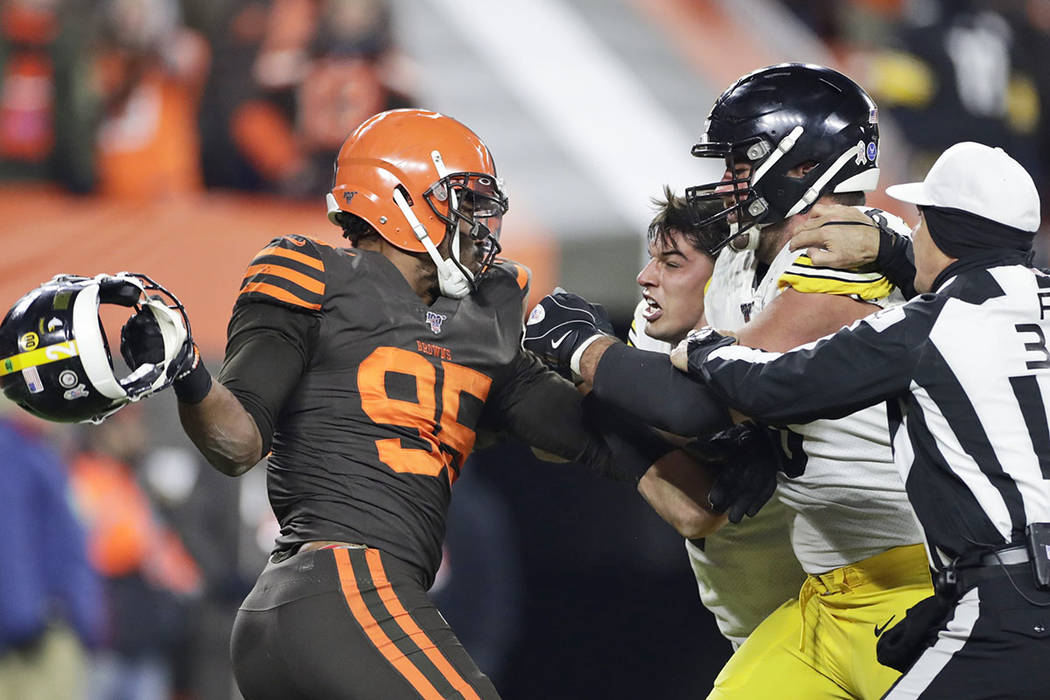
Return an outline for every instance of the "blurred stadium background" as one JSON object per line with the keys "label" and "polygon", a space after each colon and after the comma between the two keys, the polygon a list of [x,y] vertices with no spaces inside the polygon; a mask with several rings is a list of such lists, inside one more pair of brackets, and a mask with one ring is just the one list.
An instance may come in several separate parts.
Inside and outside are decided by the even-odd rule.
{"label": "blurred stadium background", "polygon": [[[0,9],[0,308],[56,273],[144,272],[172,289],[185,304],[212,370],[221,362],[226,320],[246,262],[272,237],[295,232],[339,242],[323,211],[334,155],[347,132],[372,113],[401,105],[435,109],[464,121],[490,145],[512,198],[503,233],[504,253],[532,267],[534,300],[557,283],[607,305],[622,329],[639,297],[636,282],[652,198],[666,182],[678,190],[721,175],[688,155],[709,107],[721,90],[742,73],[779,61],[808,61],[834,66],[867,87],[880,105],[882,186],[920,177],[942,148],[964,139],[1002,146],[1031,170],[1045,198],[1050,152],[1045,116],[1050,96],[1050,0],[100,0],[3,0]],[[702,698],[730,650],[700,605],[681,541],[628,487],[600,482],[574,466],[537,464],[521,447],[508,446],[477,454],[456,486],[445,563],[433,594],[463,641],[506,698]],[[103,583],[103,601],[82,600],[97,620],[73,625],[91,647],[78,685],[88,698],[237,699],[225,652],[232,615],[262,566],[274,532],[261,468],[234,482],[208,469],[179,430],[171,396],[125,409],[101,427],[28,425],[6,404],[0,423],[18,427],[1,443],[0,490],[14,495],[25,455],[44,446],[58,459],[87,542],[87,559]],[[15,659],[32,659],[38,637],[6,627],[1,614],[22,605],[0,584],[0,685]],[[48,513],[26,507],[23,519],[6,527],[43,528]],[[877,193],[870,200],[912,219]],[[1046,262],[1045,235],[1039,236],[1040,261]],[[9,542],[22,530],[0,533]]]}

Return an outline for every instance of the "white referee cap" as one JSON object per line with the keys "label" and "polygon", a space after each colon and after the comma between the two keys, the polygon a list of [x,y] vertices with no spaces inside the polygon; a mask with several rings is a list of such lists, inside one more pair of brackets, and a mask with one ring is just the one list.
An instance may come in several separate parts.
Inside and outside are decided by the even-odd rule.
{"label": "white referee cap", "polygon": [[1000,148],[994,148],[974,142],[962,142],[949,147],[934,163],[923,182],[893,185],[887,188],[886,193],[893,198],[918,205],[948,208],[964,211],[1007,226],[1030,232],[1038,231],[1040,223],[1040,199],[1034,182],[1024,167]]}

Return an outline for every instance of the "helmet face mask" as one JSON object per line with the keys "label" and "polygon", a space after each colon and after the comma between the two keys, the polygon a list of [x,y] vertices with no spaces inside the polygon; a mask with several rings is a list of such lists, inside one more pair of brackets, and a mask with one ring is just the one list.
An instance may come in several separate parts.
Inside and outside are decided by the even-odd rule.
{"label": "helmet face mask", "polygon": [[447,175],[426,190],[424,198],[437,217],[447,225],[446,237],[453,236],[452,253],[458,263],[459,248],[455,239],[462,233],[466,233],[472,242],[482,244],[482,254],[478,271],[470,273],[476,280],[487,272],[496,257],[502,250],[499,241],[503,215],[508,207],[507,198],[498,179],[486,173],[461,172]]}
{"label": "helmet face mask", "polygon": [[[803,64],[782,64],[761,69],[739,79],[719,97],[708,116],[703,134],[691,153],[698,157],[724,160],[727,174],[722,180],[688,188],[685,199],[694,205],[720,198],[725,205],[721,213],[706,217],[706,224],[723,217],[731,223],[732,233],[718,248],[740,235],[806,212],[821,196],[835,192],[862,192],[876,189],[878,177],[878,134],[876,106],[869,96],[848,77],[825,67]],[[746,174],[740,166],[748,165]]]}
{"label": "helmet face mask", "polygon": [[[6,315],[0,327],[0,386],[7,397],[29,413],[53,422],[99,422],[125,405],[165,388],[173,379],[172,368],[189,336],[188,321],[182,306],[174,296],[145,276],[121,273],[90,278],[70,275],[60,275],[22,297]],[[164,346],[164,357],[161,362],[141,364],[119,380],[115,375],[108,340],[99,315],[99,308],[102,303],[132,308],[152,314],[159,326]]]}
{"label": "helmet face mask", "polygon": [[[508,202],[489,150],[475,134],[453,118],[416,108],[382,112],[363,123],[345,140],[337,159],[334,186],[327,196],[329,219],[339,225],[344,212],[352,214],[363,220],[389,243],[407,252],[428,253],[437,267],[441,294],[462,299],[476,288],[476,278],[486,271],[499,249],[499,230]],[[482,265],[476,274],[459,259],[460,231],[484,246]],[[450,254],[447,259],[436,249],[448,237]]]}

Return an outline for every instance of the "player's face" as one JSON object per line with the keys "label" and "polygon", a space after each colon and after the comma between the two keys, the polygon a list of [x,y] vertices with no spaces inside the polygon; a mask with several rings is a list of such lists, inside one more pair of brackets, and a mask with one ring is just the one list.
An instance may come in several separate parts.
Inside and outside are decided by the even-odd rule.
{"label": "player's face", "polygon": [[[477,241],[471,237],[471,226],[467,220],[461,219],[458,222],[460,236],[459,241],[460,245],[459,256],[460,261],[474,274],[479,273],[486,250],[484,241]],[[474,214],[474,207],[473,200],[467,196],[460,206],[460,210],[467,216],[472,218]]]}
{"label": "player's face", "polygon": [[675,343],[684,338],[688,332],[699,325],[704,312],[704,289],[712,273],[714,262],[708,255],[694,248],[679,232],[671,230],[668,235],[651,241],[649,245],[650,259],[638,275],[637,280],[642,289],[642,294],[648,306],[644,314],[647,323],[645,331],[650,337],[668,342]]}

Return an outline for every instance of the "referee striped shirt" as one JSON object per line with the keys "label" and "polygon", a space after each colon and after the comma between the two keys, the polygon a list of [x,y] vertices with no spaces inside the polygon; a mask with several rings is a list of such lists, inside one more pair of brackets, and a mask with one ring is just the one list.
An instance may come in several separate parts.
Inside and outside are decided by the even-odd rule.
{"label": "referee striped shirt", "polygon": [[883,310],[825,338],[783,354],[730,345],[690,356],[690,374],[699,375],[729,404],[753,418],[778,425],[845,416],[863,407],[887,400],[895,460],[925,534],[935,569],[968,552],[1023,541],[1027,523],[1050,521],[1050,275],[1020,265],[964,270],[946,280],[934,294],[921,295],[904,305]]}

